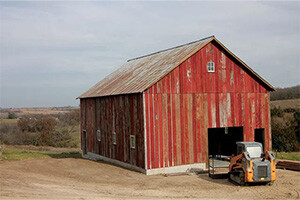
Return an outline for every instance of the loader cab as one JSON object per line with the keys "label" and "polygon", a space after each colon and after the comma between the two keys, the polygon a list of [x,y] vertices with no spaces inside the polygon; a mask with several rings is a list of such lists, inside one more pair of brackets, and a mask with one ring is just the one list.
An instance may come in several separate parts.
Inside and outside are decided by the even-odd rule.
{"label": "loader cab", "polygon": [[266,151],[266,155],[263,154],[263,147],[261,143],[257,142],[236,142],[238,155],[231,157],[229,169],[229,179],[241,185],[244,185],[248,183],[271,183],[276,180],[275,162],[274,154],[270,151]]}
{"label": "loader cab", "polygon": [[261,158],[263,154],[263,147],[261,143],[255,142],[237,142],[237,155],[238,155],[244,152],[247,152],[250,158]]}

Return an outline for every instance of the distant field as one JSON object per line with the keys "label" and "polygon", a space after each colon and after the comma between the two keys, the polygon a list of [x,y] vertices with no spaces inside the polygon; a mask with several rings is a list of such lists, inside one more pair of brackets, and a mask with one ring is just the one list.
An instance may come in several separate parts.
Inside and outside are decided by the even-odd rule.
{"label": "distant field", "polygon": [[297,109],[298,108],[299,110],[300,106],[300,99],[290,99],[286,100],[278,100],[269,102],[271,103],[271,108],[278,107],[283,108],[281,109],[289,108],[293,108]]}
{"label": "distant field", "polygon": [[63,113],[67,113],[76,109],[79,109],[79,107],[37,107],[33,108],[0,108],[0,118],[7,118],[9,112],[12,113],[13,113],[18,117],[30,116],[43,115],[55,115]]}

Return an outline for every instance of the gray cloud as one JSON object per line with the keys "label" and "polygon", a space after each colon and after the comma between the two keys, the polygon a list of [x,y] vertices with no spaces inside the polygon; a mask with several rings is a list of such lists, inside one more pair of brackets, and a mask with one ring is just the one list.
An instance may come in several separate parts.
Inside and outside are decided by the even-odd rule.
{"label": "gray cloud", "polygon": [[202,38],[213,34],[238,56],[274,86],[283,87],[299,84],[300,44],[300,2],[294,2],[131,2],[0,2],[0,29],[1,99],[0,106],[5,107],[79,105],[75,98],[118,67],[128,59]]}

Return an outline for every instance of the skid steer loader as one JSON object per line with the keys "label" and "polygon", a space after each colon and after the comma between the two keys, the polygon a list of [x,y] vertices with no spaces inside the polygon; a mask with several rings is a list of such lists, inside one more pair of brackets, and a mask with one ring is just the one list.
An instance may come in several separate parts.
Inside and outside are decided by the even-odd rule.
{"label": "skid steer loader", "polygon": [[241,185],[245,185],[249,183],[268,183],[270,186],[274,182],[276,178],[275,163],[275,159],[274,155],[271,151],[267,151],[263,154],[263,148],[261,143],[255,142],[237,142],[237,155],[231,157],[230,161],[229,170],[229,179],[234,182]]}

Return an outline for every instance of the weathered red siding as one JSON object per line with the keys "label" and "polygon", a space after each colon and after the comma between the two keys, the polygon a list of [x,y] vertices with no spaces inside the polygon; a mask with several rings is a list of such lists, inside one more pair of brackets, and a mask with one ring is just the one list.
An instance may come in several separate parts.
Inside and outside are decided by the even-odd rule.
{"label": "weathered red siding", "polygon": [[[170,73],[150,88],[144,92],[146,113],[147,151],[147,169],[181,165],[183,164],[202,163],[207,163],[208,139],[207,133],[208,128],[223,127],[236,127],[243,126],[245,141],[254,141],[254,128],[265,128],[265,149],[271,149],[271,140],[269,102],[269,91],[264,88],[262,83],[257,80],[252,76],[228,54],[223,52],[217,45],[210,43],[184,62]],[[207,72],[207,62],[212,61],[215,63],[215,72],[211,73]]]}
{"label": "weathered red siding", "polygon": [[[103,97],[82,99],[80,100],[81,114],[81,130],[86,130],[87,134],[87,151],[127,163],[143,168],[145,168],[144,134],[143,102],[143,94],[131,94],[129,95],[122,95]],[[134,149],[130,148],[130,135],[136,135],[136,148]],[[96,132],[99,128],[101,132],[101,142],[98,141]],[[113,144],[112,139],[113,132],[116,132],[116,144]]]}

